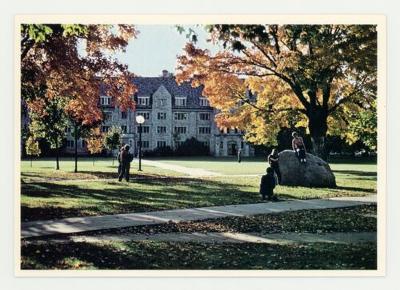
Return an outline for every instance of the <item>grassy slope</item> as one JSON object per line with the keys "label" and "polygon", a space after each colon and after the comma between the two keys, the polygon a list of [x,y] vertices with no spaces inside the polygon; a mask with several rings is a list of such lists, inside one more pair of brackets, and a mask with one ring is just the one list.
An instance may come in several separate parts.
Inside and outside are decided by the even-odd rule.
{"label": "grassy slope", "polygon": [[[28,161],[22,162],[22,194],[21,198],[22,212],[22,220],[36,220],[65,217],[135,212],[168,209],[258,202],[259,177],[255,176],[244,177],[233,177],[225,176],[200,179],[176,177],[179,173],[143,165],[143,171],[139,176],[133,165],[132,172],[134,177],[130,183],[116,181],[116,163],[113,167],[110,160],[97,160],[94,167],[90,159],[81,161],[79,167],[82,173],[76,174],[72,173],[74,163],[70,160],[61,162],[61,171],[55,172],[53,160],[35,161],[32,169]],[[357,164],[341,163],[332,165],[335,171],[338,187],[334,189],[277,186],[276,193],[283,198],[320,198],[336,196],[350,196],[371,194],[376,192],[376,166],[372,164]],[[210,159],[206,161],[186,161],[192,164],[207,162],[207,168],[229,168],[233,166],[241,166],[242,170],[250,174],[255,167],[262,167],[266,164],[257,160],[240,164],[217,159]],[[181,164],[186,165],[183,160]]]}

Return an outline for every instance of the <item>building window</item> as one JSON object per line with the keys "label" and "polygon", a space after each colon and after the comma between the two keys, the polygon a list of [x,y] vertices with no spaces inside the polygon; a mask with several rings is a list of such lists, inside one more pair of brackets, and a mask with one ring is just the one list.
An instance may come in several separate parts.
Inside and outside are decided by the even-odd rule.
{"label": "building window", "polygon": [[186,97],[175,97],[175,105],[178,106],[186,106]]}
{"label": "building window", "polygon": [[150,113],[148,112],[137,112],[138,117],[139,115],[143,116],[145,120],[148,120],[150,117]]}
{"label": "building window", "polygon": [[200,113],[199,116],[200,120],[210,120],[210,113]]}
{"label": "building window", "polygon": [[166,99],[159,99],[158,101],[158,105],[161,106],[165,106],[166,104]]}
{"label": "building window", "polygon": [[[149,148],[149,141],[142,141],[142,148]],[[137,143],[138,148],[140,144],[138,140]]]}
{"label": "building window", "polygon": [[209,101],[205,98],[200,98],[200,106],[209,106]]}
{"label": "building window", "polygon": [[199,134],[210,134],[211,132],[211,128],[209,127],[199,127]]}
{"label": "building window", "polygon": [[174,132],[178,134],[186,134],[187,130],[187,127],[174,127]]}
{"label": "building window", "polygon": [[101,96],[100,99],[100,104],[106,106],[107,106],[111,105],[111,97],[107,96]]}
{"label": "building window", "polygon": [[[142,134],[148,134],[150,131],[150,127],[148,126],[142,126]],[[138,125],[136,132],[139,133],[140,128]]]}
{"label": "building window", "polygon": [[72,140],[67,140],[67,147],[72,148],[74,147],[74,141]]}
{"label": "building window", "polygon": [[223,149],[224,145],[223,141],[221,141],[220,144],[220,149]]}
{"label": "building window", "polygon": [[101,131],[104,133],[108,132],[109,128],[109,126],[102,126]]}
{"label": "building window", "polygon": [[201,142],[205,147],[209,147],[209,142],[207,141],[201,141]]}
{"label": "building window", "polygon": [[84,148],[85,148],[86,143],[85,140],[82,140],[81,143],[81,147]]}
{"label": "building window", "polygon": [[138,105],[145,106],[149,106],[150,102],[150,97],[138,97]]}
{"label": "building window", "polygon": [[123,125],[122,124],[121,129],[122,133],[125,134],[127,133],[127,126]]}
{"label": "building window", "polygon": [[166,132],[166,127],[164,126],[158,126],[157,129],[157,133],[160,134],[165,134]]}
{"label": "building window", "polygon": [[174,119],[177,120],[187,120],[187,118],[188,114],[186,113],[175,112],[174,115]]}
{"label": "building window", "polygon": [[165,120],[166,118],[166,113],[164,112],[158,112],[157,116],[158,120]]}
{"label": "building window", "polygon": [[175,144],[177,148],[183,145],[184,141],[176,141]]}
{"label": "building window", "polygon": [[166,147],[166,141],[157,141],[157,147],[160,148]]}
{"label": "building window", "polygon": [[105,112],[104,115],[104,121],[112,121],[112,113],[110,112]]}
{"label": "building window", "polygon": [[121,119],[127,119],[127,112],[121,112]]}
{"label": "building window", "polygon": [[65,130],[66,133],[71,133],[71,127],[66,127]]}

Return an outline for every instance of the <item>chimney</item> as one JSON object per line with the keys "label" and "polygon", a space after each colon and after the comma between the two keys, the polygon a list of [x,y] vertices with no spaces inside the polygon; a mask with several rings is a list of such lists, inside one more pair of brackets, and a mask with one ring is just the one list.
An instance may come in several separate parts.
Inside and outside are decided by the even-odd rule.
{"label": "chimney", "polygon": [[167,71],[169,70],[164,70],[166,69],[162,70],[162,77],[165,78],[169,77],[172,75]]}

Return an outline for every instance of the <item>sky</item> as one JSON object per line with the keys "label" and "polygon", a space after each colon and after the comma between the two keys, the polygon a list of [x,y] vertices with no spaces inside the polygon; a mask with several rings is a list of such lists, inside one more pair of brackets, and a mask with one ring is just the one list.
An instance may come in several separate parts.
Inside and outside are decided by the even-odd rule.
{"label": "sky", "polygon": [[[140,32],[136,39],[132,39],[128,45],[125,53],[117,53],[116,56],[121,62],[127,64],[130,71],[139,76],[160,76],[162,70],[166,69],[170,72],[174,73],[176,65],[176,61],[177,55],[183,54],[183,49],[188,40],[185,33],[180,34],[174,25],[137,25],[136,28]],[[208,35],[201,26],[191,26],[196,32],[198,36],[198,41],[196,46],[203,48],[207,48],[214,52],[219,49],[213,44],[206,42]]]}

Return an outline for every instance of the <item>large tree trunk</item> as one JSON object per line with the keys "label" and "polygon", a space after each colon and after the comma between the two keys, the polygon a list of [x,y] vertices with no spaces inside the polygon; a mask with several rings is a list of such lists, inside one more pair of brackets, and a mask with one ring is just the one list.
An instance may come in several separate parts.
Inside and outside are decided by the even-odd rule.
{"label": "large tree trunk", "polygon": [[309,128],[311,137],[312,145],[312,150],[314,154],[323,159],[327,161],[328,153],[326,143],[326,136],[328,127],[327,124],[327,118],[328,114],[324,109],[318,108],[313,109],[308,115],[309,123]]}

